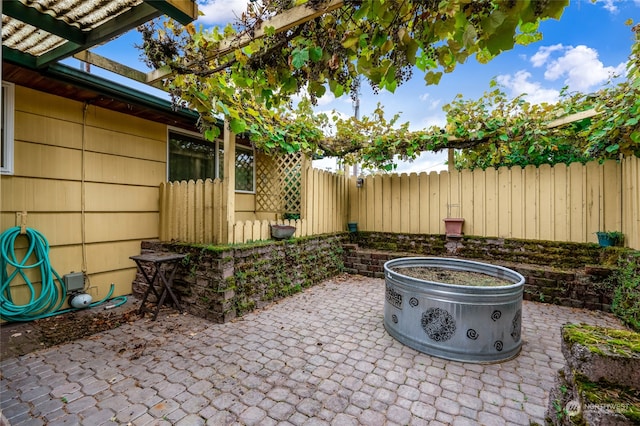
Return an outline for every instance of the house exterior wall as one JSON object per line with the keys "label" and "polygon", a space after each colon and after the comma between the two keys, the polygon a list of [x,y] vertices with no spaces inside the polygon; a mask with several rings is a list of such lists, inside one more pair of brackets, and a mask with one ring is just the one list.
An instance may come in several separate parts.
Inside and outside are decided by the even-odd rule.
{"label": "house exterior wall", "polygon": [[[166,178],[166,125],[112,111],[15,85],[15,117],[14,174],[0,176],[0,228],[4,230],[16,225],[16,212],[27,211],[26,226],[41,232],[50,243],[51,266],[60,274],[83,271],[83,252],[86,260],[86,271],[90,279],[89,292],[96,301],[107,295],[111,282],[115,285],[114,295],[130,294],[136,266],[128,257],[139,253],[140,241],[159,237],[158,185]],[[26,295],[18,282],[13,296],[18,300]]]}
{"label": "house exterior wall", "polygon": [[251,193],[244,193],[236,192],[235,197],[235,220],[256,220],[255,194]]}

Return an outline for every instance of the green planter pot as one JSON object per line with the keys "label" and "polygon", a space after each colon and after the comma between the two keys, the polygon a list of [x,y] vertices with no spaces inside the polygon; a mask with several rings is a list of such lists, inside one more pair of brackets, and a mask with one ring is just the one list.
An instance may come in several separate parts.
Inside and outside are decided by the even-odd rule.
{"label": "green planter pot", "polygon": [[601,247],[617,246],[622,244],[623,237],[620,233],[602,232],[595,232],[598,238],[598,242]]}

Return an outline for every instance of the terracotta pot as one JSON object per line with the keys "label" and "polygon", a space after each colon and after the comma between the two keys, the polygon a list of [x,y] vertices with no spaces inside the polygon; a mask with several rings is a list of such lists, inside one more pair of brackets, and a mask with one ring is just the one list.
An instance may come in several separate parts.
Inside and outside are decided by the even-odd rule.
{"label": "terracotta pot", "polygon": [[444,220],[445,224],[445,235],[448,237],[462,237],[463,233],[462,232],[462,227],[464,222],[464,218],[446,218],[442,220]]}

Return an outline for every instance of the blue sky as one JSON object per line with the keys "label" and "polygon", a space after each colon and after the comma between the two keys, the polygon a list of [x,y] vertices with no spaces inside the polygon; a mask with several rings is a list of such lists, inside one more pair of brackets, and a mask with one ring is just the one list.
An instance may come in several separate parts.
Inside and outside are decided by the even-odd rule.
{"label": "blue sky", "polygon": [[[630,27],[624,24],[629,18],[636,23],[640,21],[640,0],[610,0],[593,2],[589,0],[572,0],[561,19],[544,21],[540,27],[544,39],[528,46],[519,46],[502,54],[487,64],[480,64],[473,60],[458,66],[454,72],[443,76],[438,86],[426,86],[421,72],[417,70],[411,80],[398,88],[394,94],[383,91],[374,96],[367,83],[363,83],[360,105],[362,115],[370,115],[378,103],[382,104],[388,117],[400,111],[402,122],[409,121],[414,130],[444,123],[445,117],[442,106],[452,101],[457,93],[461,93],[466,99],[476,99],[489,89],[489,81],[495,77],[512,97],[526,92],[532,102],[555,101],[562,87],[585,92],[597,90],[613,73],[623,73],[633,39]],[[96,49],[96,53],[142,70],[147,69],[139,58],[140,52],[132,46],[140,43],[139,35],[134,31]],[[205,26],[224,25],[245,8],[246,0],[198,0],[201,9],[206,15],[198,20]],[[445,169],[446,152],[424,154],[415,162],[399,164],[398,172],[419,172]],[[337,98],[327,95],[320,100],[318,111],[335,110],[347,115],[353,115],[353,104],[348,96]],[[91,71],[165,98],[166,94],[93,68]],[[313,165],[322,168],[335,168],[335,161],[327,160]]]}

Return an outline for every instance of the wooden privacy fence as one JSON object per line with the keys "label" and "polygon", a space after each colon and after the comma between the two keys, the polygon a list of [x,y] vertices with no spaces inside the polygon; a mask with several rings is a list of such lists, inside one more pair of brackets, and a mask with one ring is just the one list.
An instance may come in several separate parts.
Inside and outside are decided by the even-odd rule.
{"label": "wooden privacy fence", "polygon": [[[619,162],[592,163],[535,167],[531,166],[456,172],[398,174],[386,174],[366,177],[362,186],[357,187],[355,178],[306,167],[301,190],[301,220],[277,222],[296,226],[296,237],[346,231],[347,222],[358,222],[359,231],[429,234],[444,234],[443,218],[460,217],[465,219],[463,230],[466,235],[574,242],[597,242],[595,231],[623,231],[627,247],[640,249],[640,158],[630,157]],[[223,193],[221,181],[163,183],[160,188],[160,240],[198,243],[240,243],[270,238],[269,224],[276,222],[263,220],[243,221],[227,224],[223,204]]]}
{"label": "wooden privacy fence", "polygon": [[176,241],[203,244],[242,243],[250,241],[265,240],[270,238],[270,224],[276,223],[296,226],[296,237],[338,232],[346,230],[348,190],[348,179],[343,176],[307,167],[303,172],[306,178],[302,180],[301,220],[290,221],[286,220],[271,221],[263,220],[239,221],[227,226],[223,202],[224,198],[223,183],[219,180],[170,182],[160,184],[160,225],[159,238],[163,241]]}
{"label": "wooden privacy fence", "polygon": [[597,242],[595,231],[623,231],[630,247],[640,247],[639,234],[639,185],[640,162],[639,158],[631,157],[620,162],[608,161],[602,164],[592,162],[585,164],[531,166],[469,171],[371,176],[364,179],[364,184],[358,189],[353,181],[350,187],[351,198],[350,221],[357,221],[360,230],[403,233],[444,234],[443,218],[458,217],[465,219],[463,231],[467,235],[575,242]]}

